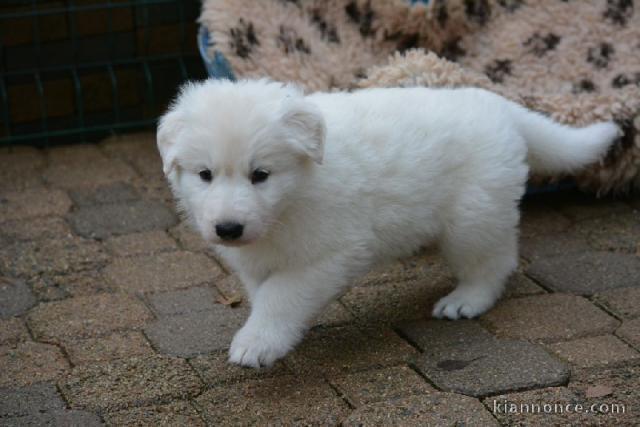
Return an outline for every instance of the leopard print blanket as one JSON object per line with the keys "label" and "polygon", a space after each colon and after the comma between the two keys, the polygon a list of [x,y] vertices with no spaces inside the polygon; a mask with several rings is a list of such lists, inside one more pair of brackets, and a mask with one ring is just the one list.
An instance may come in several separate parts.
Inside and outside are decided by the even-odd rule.
{"label": "leopard print blanket", "polygon": [[[627,191],[640,186],[640,12],[632,0],[444,0],[418,1],[396,0],[263,0],[259,1],[205,0],[200,20],[213,42],[208,49],[208,56],[223,55],[237,77],[247,78],[267,76],[277,80],[297,82],[309,91],[398,86],[423,86],[442,87],[475,86],[489,89],[567,124],[582,125],[601,120],[617,120],[625,133],[601,162],[570,178],[582,188],[602,194]],[[549,178],[533,177],[537,181],[548,182]],[[552,181],[566,179],[557,175]]]}

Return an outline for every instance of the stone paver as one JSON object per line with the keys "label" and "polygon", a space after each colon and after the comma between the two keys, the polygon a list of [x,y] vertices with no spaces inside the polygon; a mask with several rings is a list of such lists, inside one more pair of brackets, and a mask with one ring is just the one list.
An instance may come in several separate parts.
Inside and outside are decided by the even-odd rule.
{"label": "stone paver", "polygon": [[183,314],[190,314],[199,312],[216,310],[216,300],[218,297],[217,291],[209,286],[202,286],[175,291],[153,294],[148,297],[149,303],[157,316],[169,316]]}
{"label": "stone paver", "polygon": [[94,188],[83,188],[70,190],[69,195],[75,206],[81,207],[108,204],[114,204],[134,201],[139,199],[139,195],[131,185],[123,182],[117,182]]}
{"label": "stone paver", "polygon": [[69,367],[69,365],[59,348],[53,345],[30,342],[20,343],[14,347],[0,347],[0,365],[2,368],[2,375],[0,375],[0,387],[15,387],[55,379],[61,376]]}
{"label": "stone paver", "polygon": [[97,242],[73,236],[69,236],[65,238],[48,239],[43,241],[36,241],[16,242],[12,244],[0,247],[0,271],[5,271],[20,277],[37,277],[43,275],[58,273],[65,273],[98,268],[106,262],[107,256],[103,248]]}
{"label": "stone paver", "polygon": [[157,405],[137,408],[105,414],[104,417],[107,425],[114,426],[185,426],[204,427],[204,422],[192,405],[187,402],[178,401],[165,405]]}
{"label": "stone paver", "polygon": [[395,365],[407,361],[417,353],[412,347],[390,330],[382,328],[363,329],[351,326],[323,329],[316,329],[309,332],[298,348],[285,358],[285,362],[294,372],[305,377],[310,375],[331,376],[335,377],[364,370]]}
{"label": "stone paver", "polygon": [[433,306],[438,300],[454,288],[452,279],[444,277],[439,280],[426,278],[419,280],[404,282],[392,282],[382,286],[365,286],[353,287],[340,299],[350,312],[354,314],[358,321],[368,324],[388,323],[392,324],[402,321],[430,317]]}
{"label": "stone paver", "polygon": [[51,215],[63,215],[67,213],[71,206],[71,201],[64,191],[41,188],[43,189],[33,189],[22,191],[5,193],[0,195],[0,217],[4,221]]}
{"label": "stone paver", "polygon": [[[178,219],[175,203],[163,174],[153,132],[111,138],[99,145],[68,146],[45,150],[0,147],[0,277],[20,286],[0,290],[0,425],[196,425],[263,424],[306,425],[495,425],[498,420],[508,425],[638,425],[640,351],[640,244],[640,200],[595,199],[573,191],[525,197],[521,230],[521,268],[511,276],[502,300],[478,321],[434,321],[429,317],[434,303],[454,286],[452,275],[436,249],[429,248],[412,257],[377,268],[354,283],[355,287],[321,313],[300,346],[269,369],[253,370],[229,364],[227,349],[248,313],[249,302],[239,281],[199,235]],[[625,403],[629,409],[625,415],[514,415],[494,412],[492,397],[509,402]],[[600,397],[587,397],[592,387],[606,392]],[[234,309],[224,304],[224,299],[241,300]]]}
{"label": "stone paver", "polygon": [[475,396],[483,396],[514,390],[563,384],[568,380],[569,372],[568,366],[550,355],[539,346],[523,341],[497,340],[485,331],[475,322],[460,322],[460,327],[455,323],[441,321],[412,322],[401,327],[401,332],[425,352],[415,358],[416,367],[440,389]]}
{"label": "stone paver", "polygon": [[590,245],[595,248],[601,250],[620,250],[635,253],[640,249],[640,212],[629,209],[627,212],[614,214],[580,223],[578,227],[582,232],[586,234]]}
{"label": "stone paver", "polygon": [[149,324],[144,330],[147,336],[160,353],[176,356],[190,357],[228,348],[235,333],[242,325],[248,316],[248,310],[239,308],[233,308],[218,304],[211,310],[161,318]]}
{"label": "stone paver", "polygon": [[531,261],[542,258],[550,258],[572,254],[581,254],[586,252],[592,250],[588,243],[587,237],[573,228],[568,230],[554,234],[544,233],[546,234],[523,235],[520,240],[519,248],[521,256],[526,259]]}
{"label": "stone paver", "polygon": [[148,321],[153,318],[143,303],[133,296],[122,294],[102,294],[94,296],[78,297],[60,301],[41,304],[29,313],[28,323],[36,339],[52,342],[62,342],[80,338],[86,338],[104,336],[114,331],[126,329],[139,329]]}
{"label": "stone paver", "polygon": [[75,210],[68,215],[68,219],[73,230],[80,236],[97,239],[105,239],[111,236],[161,229],[166,229],[174,225],[177,221],[176,215],[165,205],[156,201],[146,200],[142,200],[124,203],[82,207]]}
{"label": "stone paver", "polygon": [[[568,388],[576,394],[581,402],[587,407],[595,406],[596,411],[607,412],[591,415],[602,421],[602,425],[629,426],[636,426],[640,399],[640,363],[636,362],[622,367],[606,367],[599,369],[591,369],[579,370],[574,373]],[[600,396],[588,397],[588,391],[594,387],[606,387],[608,392]]]}
{"label": "stone paver", "polygon": [[210,247],[205,240],[192,229],[190,225],[182,221],[181,223],[170,229],[169,234],[176,239],[183,249],[197,252],[202,251],[206,251],[210,249]]}
{"label": "stone paver", "polygon": [[54,384],[48,383],[39,383],[19,388],[0,388],[0,418],[23,416],[33,412],[40,412],[66,408],[65,404],[58,392]]}
{"label": "stone paver", "polygon": [[119,158],[134,166],[135,170],[144,176],[148,176],[152,177],[163,176],[162,162],[156,145],[155,134],[151,133],[138,133],[129,135],[121,135],[109,138],[101,143],[101,147],[106,154],[114,158]]}
{"label": "stone paver", "polygon": [[640,286],[640,257],[630,254],[606,252],[596,252],[576,253],[536,259],[530,265],[526,270],[527,274],[539,282],[544,286],[560,292],[567,292],[584,295],[591,295],[597,292],[609,289],[630,286]]}
{"label": "stone paver", "polygon": [[589,336],[603,335],[612,332],[620,323],[582,297],[562,294],[550,294],[504,300],[481,318],[484,324],[498,335],[504,337],[549,342],[574,339]]}
{"label": "stone paver", "polygon": [[72,364],[77,365],[114,360],[136,356],[152,355],[153,351],[146,339],[140,332],[134,331],[126,331],[117,333],[101,338],[94,338],[83,340],[65,342],[63,346]]}
{"label": "stone paver", "polygon": [[159,230],[123,235],[111,238],[106,241],[109,251],[116,256],[125,257],[144,254],[148,254],[177,249],[176,243],[165,231]]}
{"label": "stone paver", "polygon": [[503,298],[511,298],[534,295],[546,293],[546,291],[521,272],[515,272],[509,279],[505,287]]}
{"label": "stone paver", "polygon": [[583,403],[577,394],[565,387],[552,387],[540,389],[506,394],[485,398],[483,402],[488,410],[504,425],[515,426],[533,425],[538,426],[559,426],[598,425],[607,425],[605,419],[599,419],[601,424],[597,424],[597,418],[594,419],[594,415],[577,413],[575,406]]}
{"label": "stone paver", "polygon": [[442,259],[435,249],[429,249],[409,258],[400,260],[389,264],[384,264],[355,281],[354,286],[374,286],[400,282],[406,282],[420,280],[428,280],[433,282],[437,282],[448,276],[448,270]]}
{"label": "stone paver", "polygon": [[351,406],[358,407],[375,402],[390,400],[416,394],[429,394],[436,390],[423,379],[423,378],[410,368],[406,366],[398,366],[377,370],[367,371],[353,374],[338,378],[333,378],[328,381],[347,399]]}
{"label": "stone paver", "polygon": [[17,191],[21,191],[28,188],[41,187],[43,182],[39,172],[45,166],[45,157],[42,151],[32,147],[20,146],[12,147],[0,147],[0,192]]}
{"label": "stone paver", "polygon": [[603,365],[613,365],[632,360],[640,359],[640,353],[632,349],[613,335],[604,335],[606,336],[593,337],[558,343],[548,345],[548,348],[562,359],[580,368],[586,368]]}
{"label": "stone paver", "polygon": [[86,411],[64,410],[52,410],[54,411],[36,412],[20,417],[3,420],[3,426],[10,427],[37,426],[74,426],[91,427],[102,426],[103,424],[99,417],[95,414]]}
{"label": "stone paver", "polygon": [[24,313],[36,303],[36,300],[28,286],[23,281],[0,276],[0,319],[6,319]]}
{"label": "stone paver", "polygon": [[23,320],[19,318],[11,318],[4,320],[0,320],[0,345],[10,345],[19,342],[29,340],[29,334]]}
{"label": "stone paver", "polygon": [[39,217],[37,218],[13,220],[0,223],[0,244],[10,244],[19,241],[37,240],[66,238],[70,237],[71,232],[70,228],[64,219],[59,217]]}
{"label": "stone paver", "polygon": [[628,288],[619,288],[603,292],[595,296],[595,300],[603,305],[608,310],[612,312],[617,316],[621,318],[633,318],[640,317],[640,287],[630,287]]}
{"label": "stone paver", "polygon": [[306,382],[293,376],[283,376],[272,378],[252,380],[241,383],[217,387],[205,392],[195,400],[209,423],[217,425],[268,425],[272,424],[291,425],[335,425],[347,415],[348,408],[344,401],[337,396],[328,384],[321,381],[310,381]]}
{"label": "stone paver", "polygon": [[76,367],[63,379],[59,383],[60,389],[71,408],[76,409],[114,411],[124,409],[130,406],[144,406],[159,401],[190,398],[199,392],[201,388],[201,382],[186,361],[179,359],[155,356],[124,359],[106,363]]}
{"label": "stone paver", "polygon": [[227,351],[220,351],[209,354],[195,357],[190,359],[190,363],[198,373],[207,386],[215,386],[229,383],[233,383],[249,379],[256,379],[291,374],[291,372],[282,361],[278,361],[271,368],[249,369],[228,363],[228,355]]}
{"label": "stone paver", "polygon": [[434,393],[427,395],[419,395],[370,404],[355,410],[344,422],[344,426],[384,425],[421,426],[440,425],[471,426],[499,426],[497,422],[478,400],[472,398],[451,393]]}
{"label": "stone paver", "polygon": [[51,160],[49,166],[44,170],[43,175],[45,182],[54,187],[66,189],[87,188],[94,188],[122,181],[127,182],[135,178],[136,174],[132,168],[120,160],[114,159],[99,158],[92,160],[89,167],[84,163],[78,160],[68,161],[62,161],[65,157],[61,155],[60,161]]}
{"label": "stone paver", "polygon": [[205,255],[182,251],[177,251],[145,256],[141,256],[117,259],[105,268],[105,275],[115,287],[121,290],[131,292],[160,292],[181,289],[205,283],[215,282],[224,277],[224,273],[216,263]]}
{"label": "stone paver", "polygon": [[616,332],[616,335],[620,337],[635,348],[640,351],[640,319],[634,319],[625,321]]}
{"label": "stone paver", "polygon": [[315,326],[322,326],[326,327],[343,325],[349,323],[354,319],[350,312],[348,311],[340,301],[334,301],[321,313],[315,321]]}

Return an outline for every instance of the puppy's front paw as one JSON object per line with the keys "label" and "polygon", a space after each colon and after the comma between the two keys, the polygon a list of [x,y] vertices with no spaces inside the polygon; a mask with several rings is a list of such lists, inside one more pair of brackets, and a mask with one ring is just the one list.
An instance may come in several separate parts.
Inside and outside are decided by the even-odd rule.
{"label": "puppy's front paw", "polygon": [[270,367],[277,360],[281,358],[289,352],[296,343],[296,339],[283,332],[270,331],[265,328],[258,330],[246,325],[237,332],[232,342],[229,353],[229,362],[243,366],[258,368],[263,367]]}
{"label": "puppy's front paw", "polygon": [[437,318],[445,318],[455,320],[461,318],[474,318],[489,310],[495,303],[498,297],[491,292],[480,287],[476,288],[472,287],[458,287],[448,295],[440,299],[434,307],[432,315]]}

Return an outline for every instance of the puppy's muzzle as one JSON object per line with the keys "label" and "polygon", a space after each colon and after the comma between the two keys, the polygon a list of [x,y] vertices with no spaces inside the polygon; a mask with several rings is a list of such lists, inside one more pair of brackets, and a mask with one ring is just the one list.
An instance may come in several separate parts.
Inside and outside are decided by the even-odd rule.
{"label": "puppy's muzzle", "polygon": [[234,222],[226,222],[215,225],[216,234],[223,240],[228,241],[236,240],[243,235],[244,225]]}

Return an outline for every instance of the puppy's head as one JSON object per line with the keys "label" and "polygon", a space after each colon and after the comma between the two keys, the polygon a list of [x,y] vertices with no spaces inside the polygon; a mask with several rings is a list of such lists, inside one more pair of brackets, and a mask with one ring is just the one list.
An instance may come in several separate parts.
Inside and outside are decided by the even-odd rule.
{"label": "puppy's head", "polygon": [[315,105],[305,100],[300,90],[294,87],[264,80],[237,82],[209,80],[201,83],[191,83],[183,87],[177,99],[160,121],[157,136],[158,147],[163,161],[163,168],[182,209],[205,239],[216,244],[237,245],[248,244],[259,239],[277,224],[280,216],[308,175],[314,163],[322,163],[325,127],[322,115]]}

